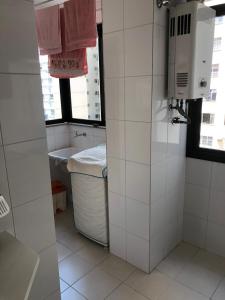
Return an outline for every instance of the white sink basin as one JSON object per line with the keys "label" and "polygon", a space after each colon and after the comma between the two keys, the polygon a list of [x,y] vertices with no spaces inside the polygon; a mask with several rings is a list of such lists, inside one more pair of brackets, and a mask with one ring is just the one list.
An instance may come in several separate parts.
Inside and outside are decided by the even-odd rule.
{"label": "white sink basin", "polygon": [[50,158],[61,160],[65,160],[66,161],[73,155],[79,152],[75,147],[68,147],[70,148],[65,148],[61,149],[51,152],[48,154]]}

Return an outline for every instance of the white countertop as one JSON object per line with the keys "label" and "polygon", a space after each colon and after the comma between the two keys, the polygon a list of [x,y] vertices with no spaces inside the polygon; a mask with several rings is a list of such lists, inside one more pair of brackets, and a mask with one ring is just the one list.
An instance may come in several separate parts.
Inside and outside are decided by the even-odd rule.
{"label": "white countertop", "polygon": [[24,245],[13,236],[6,232],[2,232],[0,235],[0,300],[27,300],[38,268],[39,262],[39,256],[33,250],[28,247]]}

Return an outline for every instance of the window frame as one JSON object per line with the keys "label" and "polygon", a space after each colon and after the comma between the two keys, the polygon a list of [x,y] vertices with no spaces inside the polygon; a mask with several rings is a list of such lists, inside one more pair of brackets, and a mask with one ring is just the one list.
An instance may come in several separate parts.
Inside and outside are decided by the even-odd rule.
{"label": "window frame", "polygon": [[101,121],[95,120],[81,119],[73,118],[72,115],[72,105],[71,96],[70,83],[70,79],[59,79],[60,93],[61,102],[62,118],[60,119],[49,120],[45,121],[46,125],[50,125],[66,123],[71,123],[83,125],[89,125],[95,127],[105,127],[106,122],[105,119],[105,102],[104,79],[104,74],[103,51],[103,41],[102,24],[97,24],[98,37],[99,55],[99,66],[100,84],[101,106],[100,104],[101,110]]}
{"label": "window frame", "polygon": [[[202,105],[203,99],[199,99],[195,100],[189,100],[189,115],[191,119],[191,123],[187,127],[187,135],[186,156],[192,158],[210,161],[214,162],[225,163],[225,151],[221,150],[217,150],[208,148],[204,148],[199,146],[200,140],[201,123],[202,117]],[[225,16],[225,4],[219,4],[221,5],[212,6],[212,8],[216,10],[216,17]]]}

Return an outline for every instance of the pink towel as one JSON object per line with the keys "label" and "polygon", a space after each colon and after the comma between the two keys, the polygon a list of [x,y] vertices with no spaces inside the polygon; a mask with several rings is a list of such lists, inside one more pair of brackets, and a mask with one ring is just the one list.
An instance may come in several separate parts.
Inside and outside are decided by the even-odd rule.
{"label": "pink towel", "polygon": [[60,53],[62,52],[61,39],[60,13],[59,6],[60,5],[52,6],[52,7],[36,10],[36,26],[39,46],[41,55],[46,55]]}
{"label": "pink towel", "polygon": [[88,72],[86,49],[84,48],[85,49],[81,49],[75,50],[71,52],[63,52],[63,54],[58,54],[50,55],[49,58],[49,72],[52,77],[61,78],[72,78],[82,76],[87,74]]}
{"label": "pink towel", "polygon": [[65,45],[66,51],[70,51],[83,48],[91,47],[95,47],[96,45],[97,32],[96,25],[96,0],[71,0],[64,3],[65,25],[66,30],[65,39]]}
{"label": "pink towel", "polygon": [[62,53],[58,54],[50,55],[49,58],[49,72],[52,77],[61,78],[72,78],[85,75],[88,73],[87,57],[86,48],[74,50],[75,51],[66,52],[65,49],[65,29],[64,8],[60,9],[61,24],[62,42]]}

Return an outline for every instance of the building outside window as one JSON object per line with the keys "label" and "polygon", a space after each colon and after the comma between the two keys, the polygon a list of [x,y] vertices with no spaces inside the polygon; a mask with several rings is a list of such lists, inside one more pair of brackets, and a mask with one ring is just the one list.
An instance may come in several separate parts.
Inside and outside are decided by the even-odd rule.
{"label": "building outside window", "polygon": [[41,56],[43,55],[39,56],[40,66],[40,70],[42,85],[43,103],[44,107],[45,121],[49,121],[62,118],[61,101],[60,93],[59,80],[50,76],[48,70],[48,56]]}
{"label": "building outside window", "polygon": [[202,147],[212,147],[213,145],[213,137],[211,136],[201,136],[201,143]]}
{"label": "building outside window", "polygon": [[214,44],[213,51],[220,51],[222,47],[222,38],[221,37],[218,37],[214,38]]}
{"label": "building outside window", "polygon": [[213,64],[212,66],[212,70],[211,74],[212,78],[218,77],[219,73],[219,64]]}
{"label": "building outside window", "polygon": [[214,124],[215,119],[215,115],[213,114],[207,113],[203,113],[202,116],[202,123],[209,124]]}
{"label": "building outside window", "polygon": [[[225,46],[221,42],[225,37],[225,27],[224,16],[220,17],[216,17],[216,21],[214,37],[214,48],[212,66],[212,72],[211,85],[210,89],[209,98],[202,102],[202,112],[201,125],[200,136],[209,137],[205,142],[206,138],[200,140],[200,147],[204,147],[204,148],[208,145],[211,149],[220,150],[225,150],[225,127],[224,123],[225,107],[225,86],[224,82],[225,74]],[[218,51],[219,44],[221,51]]]}
{"label": "building outside window", "polygon": [[211,89],[210,88],[209,97],[204,100],[208,101],[216,101],[217,95],[217,90],[215,89]]}
{"label": "building outside window", "polygon": [[88,74],[84,76],[76,78],[70,79],[71,98],[72,108],[72,118],[77,119],[88,119],[96,121],[101,121],[101,115],[99,112],[99,108],[101,104],[100,84],[99,61],[99,48],[97,43],[96,47],[87,49],[88,70]]}

